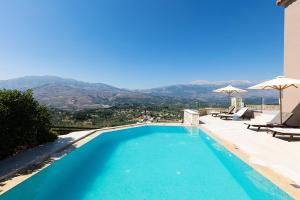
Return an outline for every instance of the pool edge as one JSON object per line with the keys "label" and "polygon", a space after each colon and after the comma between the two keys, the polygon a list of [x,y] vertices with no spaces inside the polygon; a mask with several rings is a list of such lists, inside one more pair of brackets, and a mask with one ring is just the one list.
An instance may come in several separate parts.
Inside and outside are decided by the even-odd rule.
{"label": "pool edge", "polygon": [[[37,173],[43,170],[52,164],[55,160],[59,160],[73,151],[79,148],[85,144],[91,141],[100,135],[107,132],[120,130],[130,128],[145,126],[153,126],[157,125],[162,126],[182,126],[191,127],[190,125],[186,125],[181,123],[142,123],[138,124],[134,124],[115,127],[108,127],[100,129],[96,129],[90,134],[84,137],[83,137],[71,144],[52,155],[42,162],[49,162],[44,165],[40,168],[34,170],[29,174],[24,175],[20,175],[13,177],[6,182],[7,186],[3,189],[1,185],[0,196]],[[294,183],[289,179],[277,173],[271,169],[267,167],[256,164],[251,162],[248,154],[237,148],[234,144],[224,140],[219,137],[212,131],[203,126],[199,125],[200,126],[193,126],[199,128],[221,145],[227,150],[232,153],[259,173],[293,198],[300,199],[300,189],[295,188],[290,184]],[[58,158],[52,159],[55,155],[56,154],[63,153]],[[73,149],[69,148],[73,147]]]}
{"label": "pool edge", "polygon": [[234,144],[230,142],[226,141],[218,136],[212,131],[202,125],[196,126],[205,132],[205,133],[211,137],[217,142],[221,145],[227,150],[232,153],[259,173],[264,177],[269,180],[275,185],[295,199],[300,199],[300,189],[298,188],[293,187],[292,184],[296,184],[293,181],[286,177],[276,172],[270,168],[269,167],[256,164],[250,161],[250,156],[245,152],[240,149]]}
{"label": "pool edge", "polygon": [[[112,131],[120,130],[129,128],[133,128],[148,125],[146,124],[140,123],[138,124],[134,124],[126,125],[111,127],[106,127],[99,129],[94,130],[90,133],[68,144],[46,156],[29,165],[24,166],[13,173],[9,174],[6,178],[0,181],[0,196],[15,187],[34,175],[45,169],[56,161],[61,159],[65,156],[77,149],[94,139],[101,134],[106,133]],[[27,170],[31,170],[28,174]],[[32,169],[32,165],[34,168]]]}

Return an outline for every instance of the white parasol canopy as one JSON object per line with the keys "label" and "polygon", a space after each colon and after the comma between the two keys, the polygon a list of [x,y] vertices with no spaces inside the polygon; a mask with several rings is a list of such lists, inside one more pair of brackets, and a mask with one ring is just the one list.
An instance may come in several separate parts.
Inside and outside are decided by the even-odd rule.
{"label": "white parasol canopy", "polygon": [[230,95],[234,93],[238,93],[246,92],[248,91],[234,87],[230,85],[228,85],[228,86],[214,90],[214,92],[221,93],[226,93]]}
{"label": "white parasol canopy", "polygon": [[279,95],[280,113],[280,122],[282,125],[282,91],[290,87],[294,87],[296,88],[300,87],[300,80],[289,78],[283,76],[279,76],[274,79],[264,82],[248,88],[249,89],[274,89],[279,91]]}
{"label": "white parasol canopy", "polygon": [[271,89],[282,90],[286,89],[290,87],[294,87],[296,88],[300,87],[300,80],[289,78],[287,78],[283,76],[279,76],[274,79],[261,83],[251,87],[248,88],[251,89]]}
{"label": "white parasol canopy", "polygon": [[230,99],[232,94],[235,93],[239,93],[248,92],[245,90],[234,87],[230,85],[228,85],[228,86],[214,90],[213,92],[220,93],[224,93],[228,94],[229,102],[230,105]]}

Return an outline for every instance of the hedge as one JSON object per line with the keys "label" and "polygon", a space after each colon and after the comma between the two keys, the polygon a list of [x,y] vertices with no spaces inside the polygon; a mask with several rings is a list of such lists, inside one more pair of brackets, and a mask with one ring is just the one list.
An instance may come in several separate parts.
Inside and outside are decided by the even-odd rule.
{"label": "hedge", "polygon": [[34,98],[31,90],[24,91],[14,90],[8,90],[2,89],[0,92],[0,160],[6,157],[17,153],[21,151],[38,145],[43,143],[52,141],[56,139],[57,135],[50,130],[51,126],[50,118],[50,114],[48,110],[45,106],[39,104]]}

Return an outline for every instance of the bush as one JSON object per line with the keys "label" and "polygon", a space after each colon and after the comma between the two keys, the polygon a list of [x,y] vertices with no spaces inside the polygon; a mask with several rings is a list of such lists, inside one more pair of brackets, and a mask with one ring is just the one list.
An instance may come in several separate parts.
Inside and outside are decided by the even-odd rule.
{"label": "bush", "polygon": [[40,144],[51,141],[55,140],[57,138],[56,134],[50,131],[51,125],[50,119],[50,115],[47,108],[41,105],[33,98],[32,91],[30,90],[23,92],[16,90],[0,90],[0,159],[16,153],[22,150],[33,147]]}

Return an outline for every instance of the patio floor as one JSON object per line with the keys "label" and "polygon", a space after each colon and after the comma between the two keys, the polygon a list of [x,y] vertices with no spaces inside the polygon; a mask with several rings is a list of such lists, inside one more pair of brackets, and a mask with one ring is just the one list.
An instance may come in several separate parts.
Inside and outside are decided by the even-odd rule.
{"label": "patio floor", "polygon": [[[243,121],[222,120],[217,117],[213,117],[209,115],[200,117],[200,121],[204,123],[200,126],[211,132],[215,137],[236,146],[240,150],[247,155],[249,162],[258,165],[266,167],[271,169],[275,172],[293,181],[298,185],[300,185],[300,158],[299,154],[300,150],[300,140],[289,142],[286,140],[273,137],[264,130],[259,131],[249,130]],[[274,113],[267,113],[260,116],[266,120],[271,119]]]}

